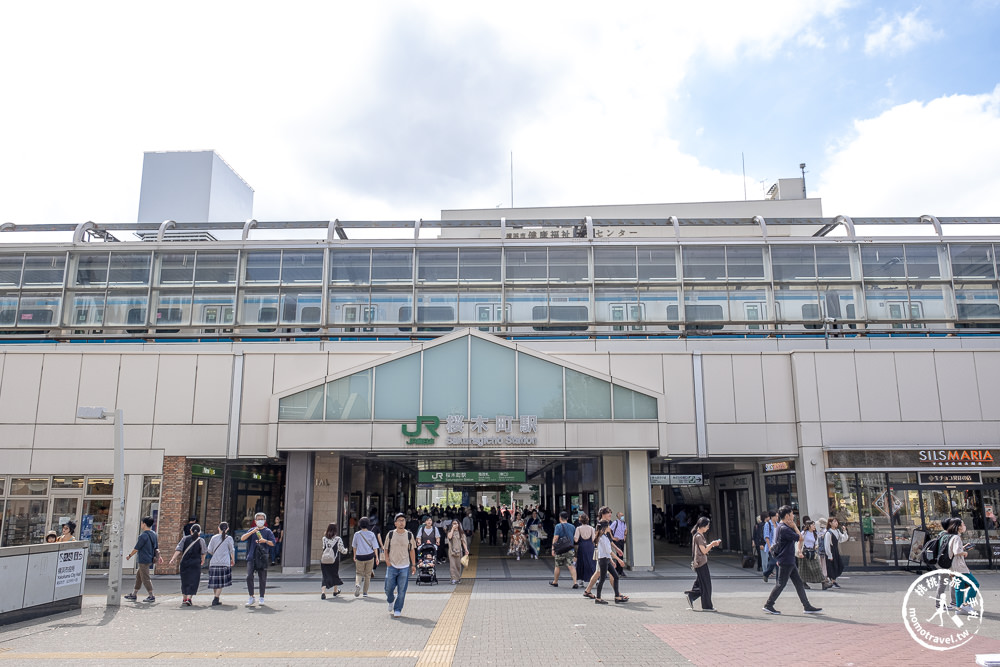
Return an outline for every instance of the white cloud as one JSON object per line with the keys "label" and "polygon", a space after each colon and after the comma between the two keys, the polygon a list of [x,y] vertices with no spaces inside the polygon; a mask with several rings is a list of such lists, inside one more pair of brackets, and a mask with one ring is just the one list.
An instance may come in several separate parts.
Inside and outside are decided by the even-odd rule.
{"label": "white cloud", "polygon": [[929,20],[918,18],[919,7],[903,16],[897,16],[865,35],[865,54],[871,56],[885,53],[893,56],[902,54],[912,49],[920,43],[941,38],[942,32],[934,29]]}
{"label": "white cloud", "polygon": [[911,102],[893,107],[877,117],[855,121],[853,134],[829,150],[829,165],[820,176],[816,191],[822,197],[825,215],[878,216],[916,216],[927,214],[943,217],[966,216],[996,216],[1000,209],[1000,162],[994,157],[1000,153],[1000,85],[990,93],[979,95],[956,95],[937,98],[926,103]]}

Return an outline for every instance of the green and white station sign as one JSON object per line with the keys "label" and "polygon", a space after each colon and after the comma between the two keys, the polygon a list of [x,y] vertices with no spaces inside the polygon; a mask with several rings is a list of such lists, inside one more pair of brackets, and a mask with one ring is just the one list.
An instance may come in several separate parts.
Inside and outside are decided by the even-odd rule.
{"label": "green and white station sign", "polygon": [[461,484],[506,483],[518,484],[526,482],[526,473],[522,471],[418,471],[418,483]]}

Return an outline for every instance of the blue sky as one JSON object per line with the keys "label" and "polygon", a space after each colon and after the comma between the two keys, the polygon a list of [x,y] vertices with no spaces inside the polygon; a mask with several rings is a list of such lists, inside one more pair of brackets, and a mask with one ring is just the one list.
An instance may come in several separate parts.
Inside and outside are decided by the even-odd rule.
{"label": "blue sky", "polygon": [[[791,175],[800,161],[807,162],[807,184],[828,165],[826,151],[851,135],[854,119],[874,117],[897,104],[958,94],[973,95],[992,91],[1000,79],[1000,42],[996,39],[1000,18],[997,3],[938,3],[855,4],[833,17],[817,19],[810,30],[810,40],[791,41],[770,57],[748,56],[735,62],[718,63],[705,53],[692,62],[679,89],[679,113],[670,130],[681,138],[681,149],[720,169],[739,169],[741,150],[751,170],[763,179]],[[892,26],[891,36],[900,37],[900,17],[924,27],[911,45],[866,46],[866,37],[873,36],[886,25]],[[892,155],[885,155],[886,166],[893,163]]]}
{"label": "blue sky", "polygon": [[[720,1],[709,3],[508,2],[498,5],[451,1],[388,0],[376,3],[295,2],[105,2],[95,5],[56,1],[0,4],[0,86],[0,222],[135,221],[143,151],[216,149],[255,190],[255,216],[263,220],[324,220],[437,219],[441,209],[510,207],[511,152],[514,157],[514,204],[524,206],[706,201],[753,198],[777,178],[797,176],[805,161],[810,196],[821,196],[826,216],[1000,215],[1000,53],[1000,0],[872,3],[855,0]],[[746,178],[741,174],[740,152],[746,155]]]}

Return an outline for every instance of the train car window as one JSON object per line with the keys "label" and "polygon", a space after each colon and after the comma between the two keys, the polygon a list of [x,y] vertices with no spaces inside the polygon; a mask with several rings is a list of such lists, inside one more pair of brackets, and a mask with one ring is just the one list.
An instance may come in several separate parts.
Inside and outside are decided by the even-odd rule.
{"label": "train car window", "polygon": [[548,321],[552,323],[572,322],[581,324],[577,326],[562,324],[551,326],[533,325],[534,331],[586,331],[588,327],[589,315],[589,310],[587,306],[564,305],[553,305],[549,306],[533,306],[532,311],[532,320],[537,321]]}
{"label": "train car window", "polygon": [[[717,322],[723,319],[723,309],[721,305],[709,304],[685,304],[685,320],[689,327],[704,330],[721,330],[724,324],[709,324],[709,322]],[[672,305],[667,308],[668,320],[679,320],[678,306]],[[676,325],[668,325],[669,329],[676,330],[680,327]]]}
{"label": "train car window", "polygon": [[[418,306],[416,322],[419,326],[433,323],[452,323],[456,322],[455,313],[455,308],[451,306]],[[452,331],[455,327],[439,327],[417,326],[417,332],[443,332]],[[411,319],[412,306],[404,306],[399,309],[399,318],[402,323]],[[408,332],[412,329],[408,327],[399,327],[400,331]]]}

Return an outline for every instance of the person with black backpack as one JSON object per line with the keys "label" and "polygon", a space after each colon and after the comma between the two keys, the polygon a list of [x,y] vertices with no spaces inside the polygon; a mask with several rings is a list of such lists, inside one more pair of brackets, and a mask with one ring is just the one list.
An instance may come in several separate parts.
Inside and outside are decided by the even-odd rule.
{"label": "person with black backpack", "polygon": [[266,513],[259,512],[254,515],[255,526],[242,535],[240,541],[246,541],[250,540],[247,555],[247,575],[246,579],[249,597],[245,607],[254,607],[256,603],[254,595],[254,577],[256,573],[259,578],[260,593],[259,604],[263,607],[267,577],[267,570],[270,563],[270,548],[274,546],[276,540],[274,535],[270,529],[266,527]]}

